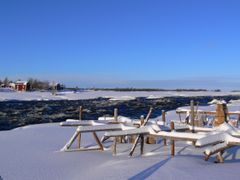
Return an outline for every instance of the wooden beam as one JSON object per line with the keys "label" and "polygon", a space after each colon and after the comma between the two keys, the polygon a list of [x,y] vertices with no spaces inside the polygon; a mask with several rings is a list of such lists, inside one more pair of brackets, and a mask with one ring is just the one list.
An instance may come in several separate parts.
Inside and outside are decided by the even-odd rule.
{"label": "wooden beam", "polygon": [[116,107],[114,110],[114,121],[117,122],[118,122],[118,109]]}
{"label": "wooden beam", "polygon": [[195,123],[195,115],[194,106],[194,102],[192,99],[190,103],[191,113],[191,122],[192,128],[193,126],[192,133],[196,132],[195,131],[194,129]]}
{"label": "wooden beam", "polygon": [[[171,140],[171,155],[172,157],[175,156],[175,141],[173,140]],[[171,129],[171,131],[174,131],[175,127],[174,126],[174,122],[172,121],[170,125]]]}
{"label": "wooden beam", "polygon": [[144,153],[144,135],[141,135],[141,139],[140,137],[141,141],[141,146],[140,151],[142,156]]}
{"label": "wooden beam", "polygon": [[83,107],[81,105],[79,108],[79,120],[82,120]]}
{"label": "wooden beam", "polygon": [[[166,113],[163,109],[162,112],[162,121],[164,122],[164,126],[166,123]],[[167,141],[164,137],[163,142],[165,147],[167,145]]]}
{"label": "wooden beam", "polygon": [[[113,141],[112,150],[113,155],[116,155],[117,151],[116,149],[117,147],[117,143],[118,137],[114,137]],[[117,123],[118,121],[118,110],[116,107],[114,110],[114,122]]]}
{"label": "wooden beam", "polygon": [[97,143],[102,151],[104,150],[104,148],[96,133],[97,132],[93,132],[93,135]]}
{"label": "wooden beam", "polygon": [[[134,142],[134,143],[129,154],[129,156],[132,156],[139,141],[141,135],[138,135]],[[150,118],[153,108],[151,107],[146,118],[144,123],[141,127],[145,126]]]}
{"label": "wooden beam", "polygon": [[78,142],[77,146],[80,150],[81,144],[81,133],[79,133],[79,135],[77,137],[77,144]]}
{"label": "wooden beam", "polygon": [[[83,109],[81,105],[79,108],[79,120],[82,120],[82,115]],[[80,132],[77,138],[78,140],[78,147],[80,150],[81,140],[81,134]]]}

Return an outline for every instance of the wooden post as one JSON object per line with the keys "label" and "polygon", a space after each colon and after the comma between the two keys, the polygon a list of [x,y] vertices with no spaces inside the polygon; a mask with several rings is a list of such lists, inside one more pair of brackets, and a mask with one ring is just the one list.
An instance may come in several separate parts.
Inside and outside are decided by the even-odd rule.
{"label": "wooden post", "polygon": [[140,150],[142,156],[144,153],[144,135],[141,135],[141,139],[140,137],[141,141],[141,149]]}
{"label": "wooden post", "polygon": [[81,133],[79,133],[77,137],[77,146],[80,150],[81,144]]}
{"label": "wooden post", "polygon": [[[139,140],[141,135],[138,135],[134,142],[134,143],[129,154],[129,156],[132,156],[134,152]],[[141,127],[145,126],[148,122],[150,118],[153,108],[151,107],[145,120],[143,125]]]}
{"label": "wooden post", "polygon": [[[175,156],[175,141],[173,140],[171,140],[171,155],[172,157]],[[171,127],[171,131],[174,131],[175,127],[174,126],[174,122],[171,122],[170,127]]]}
{"label": "wooden post", "polygon": [[[77,139],[77,146],[80,150],[81,142],[81,133],[79,133]],[[79,108],[79,120],[82,120],[82,115],[83,109],[81,105]]]}
{"label": "wooden post", "polygon": [[100,149],[101,150],[102,150],[103,152],[104,148],[97,135],[96,132],[93,132],[94,137],[98,145],[99,145]]}
{"label": "wooden post", "polygon": [[79,108],[79,120],[82,120],[82,116],[83,108],[81,105]]}
{"label": "wooden post", "polygon": [[[164,122],[164,126],[166,123],[166,113],[163,109],[162,112],[162,121]],[[167,144],[167,143],[166,139],[163,139],[164,145],[165,147]]]}
{"label": "wooden post", "polygon": [[140,124],[143,125],[144,123],[144,115],[141,115],[140,118]]}
{"label": "wooden post", "polygon": [[117,141],[117,137],[115,137],[114,140],[112,148],[113,154],[114,155],[116,155],[116,151]]}
{"label": "wooden post", "polygon": [[217,127],[225,122],[227,122],[227,112],[228,114],[227,105],[225,104],[217,104],[216,109],[216,114],[215,119],[213,123],[213,126],[216,127]]}
{"label": "wooden post", "polygon": [[[115,137],[113,141],[112,149],[113,151],[113,155],[116,155],[116,150],[118,137]],[[116,107],[114,110],[114,121],[117,122],[118,122],[118,110]]]}
{"label": "wooden post", "polygon": [[[140,148],[140,152],[142,156],[144,152],[144,135],[141,135],[140,139],[141,141]],[[145,115],[141,115],[140,118],[141,127],[144,123],[144,119],[145,121],[144,116]]]}
{"label": "wooden post", "polygon": [[118,109],[116,107],[114,110],[114,121],[117,122],[118,120]]}
{"label": "wooden post", "polygon": [[193,126],[192,131],[193,134],[195,132],[194,128],[195,124],[194,120],[195,122],[195,117],[194,106],[194,102],[192,99],[190,103],[191,111],[191,125]]}

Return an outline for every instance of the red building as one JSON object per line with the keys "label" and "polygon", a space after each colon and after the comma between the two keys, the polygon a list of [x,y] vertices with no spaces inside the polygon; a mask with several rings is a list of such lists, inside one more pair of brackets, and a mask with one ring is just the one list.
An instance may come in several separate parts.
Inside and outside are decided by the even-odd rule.
{"label": "red building", "polygon": [[29,83],[26,81],[17,81],[15,84],[15,89],[18,91],[25,91],[29,90]]}

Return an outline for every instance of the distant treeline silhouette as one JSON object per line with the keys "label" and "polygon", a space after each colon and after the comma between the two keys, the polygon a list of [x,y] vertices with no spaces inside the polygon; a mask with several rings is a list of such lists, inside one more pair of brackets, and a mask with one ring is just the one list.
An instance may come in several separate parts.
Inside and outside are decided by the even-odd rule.
{"label": "distant treeline silhouette", "polygon": [[[209,91],[206,89],[184,89],[180,88],[174,89],[169,89],[153,88],[89,88],[89,90],[102,91],[177,91],[181,92],[186,91],[191,91],[195,92],[199,91],[197,92],[202,91]],[[217,89],[212,91],[219,92],[222,90],[218,89]]]}

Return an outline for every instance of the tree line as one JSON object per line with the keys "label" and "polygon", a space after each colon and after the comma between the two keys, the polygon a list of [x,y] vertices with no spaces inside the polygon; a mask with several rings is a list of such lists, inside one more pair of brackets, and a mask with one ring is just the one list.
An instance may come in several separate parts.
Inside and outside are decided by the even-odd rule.
{"label": "tree line", "polygon": [[[29,89],[32,90],[48,90],[52,88],[52,86],[50,82],[49,81],[45,81],[44,79],[44,81],[34,78],[30,78],[27,80],[29,87]],[[10,80],[6,77],[2,80],[0,78],[0,85],[4,86],[5,87],[9,87],[10,83],[14,83],[14,81]],[[18,79],[18,81],[21,81],[21,79]],[[64,85],[60,85],[63,87],[64,87]]]}

